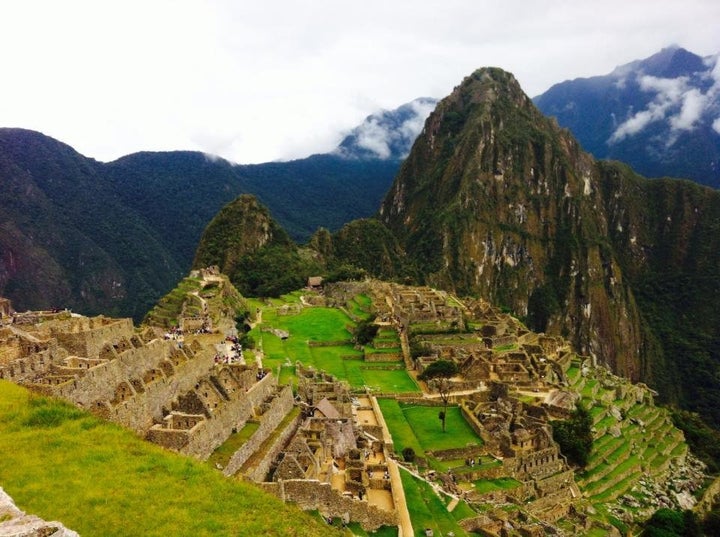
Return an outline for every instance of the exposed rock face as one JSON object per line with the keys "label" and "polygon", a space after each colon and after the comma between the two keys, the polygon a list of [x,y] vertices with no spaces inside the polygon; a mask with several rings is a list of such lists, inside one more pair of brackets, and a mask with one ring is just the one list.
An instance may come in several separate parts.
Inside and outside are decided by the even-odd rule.
{"label": "exposed rock face", "polygon": [[16,507],[11,497],[0,487],[0,537],[79,537],[77,532],[68,529],[58,522],[48,522],[33,515],[28,515]]}
{"label": "exposed rock face", "polygon": [[[565,129],[541,115],[510,73],[487,67],[468,76],[431,114],[380,209],[380,219],[394,232],[429,284],[464,294],[480,295],[526,319],[531,329],[567,336],[578,349],[633,380],[644,380],[659,388],[666,398],[691,397],[691,383],[679,387],[671,380],[684,367],[680,357],[669,354],[662,314],[655,315],[656,308],[677,308],[680,315],[692,315],[694,309],[720,293],[708,276],[720,266],[717,223],[720,212],[720,195],[715,191],[682,181],[646,181],[621,164],[594,161]],[[692,297],[666,288],[678,279],[692,284]],[[653,289],[660,279],[662,299]],[[717,328],[707,325],[707,333],[717,335]]]}

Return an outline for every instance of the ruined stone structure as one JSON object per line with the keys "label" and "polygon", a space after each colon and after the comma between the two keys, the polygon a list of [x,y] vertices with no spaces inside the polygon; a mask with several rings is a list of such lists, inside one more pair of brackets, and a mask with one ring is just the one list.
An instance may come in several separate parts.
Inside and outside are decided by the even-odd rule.
{"label": "ruined stone structure", "polygon": [[265,483],[265,488],[287,501],[293,501],[305,509],[318,509],[326,516],[343,516],[348,513],[351,520],[359,522],[366,530],[375,530],[381,525],[398,525],[396,504],[398,496],[403,498],[396,469],[388,459],[393,448],[383,441],[389,436],[381,416],[375,414],[377,408],[368,397],[355,398],[350,396],[347,386],[328,375],[304,368],[298,363],[299,379],[298,391],[303,411],[302,418],[293,436],[287,440],[286,446],[278,456],[270,475],[272,483]]}
{"label": "ruined stone structure", "polygon": [[6,319],[11,318],[13,311],[12,305],[10,300],[2,297],[0,297],[0,324]]}

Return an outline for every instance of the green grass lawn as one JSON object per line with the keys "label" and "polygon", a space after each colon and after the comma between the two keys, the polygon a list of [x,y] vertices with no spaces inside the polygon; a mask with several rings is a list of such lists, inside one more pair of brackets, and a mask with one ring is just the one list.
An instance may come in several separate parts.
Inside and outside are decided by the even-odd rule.
{"label": "green grass lawn", "polygon": [[312,307],[303,309],[298,315],[277,316],[276,322],[278,327],[289,331],[292,339],[297,339],[305,341],[339,341],[351,339],[352,335],[345,326],[354,325],[352,320],[340,310],[332,308]]}
{"label": "green grass lawn", "polygon": [[397,400],[393,399],[378,399],[378,403],[393,440],[395,453],[401,453],[404,448],[411,447],[419,457],[426,457],[425,452],[419,440],[410,426]]}
{"label": "green grass lawn", "polygon": [[[470,535],[459,526],[453,513],[448,512],[445,503],[426,482],[417,479],[408,472],[401,468],[400,473],[409,513],[413,523],[413,527],[416,536],[425,535],[424,530],[429,527],[434,530],[435,535],[446,535],[452,531],[457,537]],[[462,509],[461,514],[466,515],[468,509]]]}
{"label": "green grass lawn", "polygon": [[[446,426],[446,433],[442,431],[438,413],[442,408],[401,403],[394,399],[379,399],[378,402],[395,444],[395,452],[400,453],[407,447],[411,447],[419,457],[426,457],[426,451],[466,447],[469,444],[483,444],[481,440],[470,427],[462,415],[458,407],[449,407]],[[432,465],[443,471],[442,463],[438,461],[431,461]]]}
{"label": "green grass lawn", "polygon": [[149,536],[185,535],[202,536],[231,535],[337,535],[329,527],[250,484],[228,479],[204,463],[169,452],[139,439],[131,432],[113,424],[108,424],[65,403],[32,395],[24,389],[0,380],[0,483],[21,509],[49,520],[58,520],[85,537],[138,535]]}
{"label": "green grass lawn", "polygon": [[[354,323],[341,311],[336,309],[311,307],[303,309],[298,315],[277,315],[273,309],[263,309],[263,325],[289,331],[290,336],[284,340],[272,333],[261,331],[260,326],[251,331],[251,336],[262,345],[264,356],[263,365],[276,373],[281,370],[280,383],[295,382],[294,370],[285,366],[289,360],[292,365],[297,361],[333,375],[337,378],[348,382],[352,388],[361,389],[368,387],[375,391],[386,393],[419,393],[419,387],[404,369],[386,370],[374,368],[362,361],[362,351],[356,350],[351,343],[328,346],[310,346],[309,342],[328,342],[349,341],[351,336],[346,327]],[[351,356],[357,359],[346,359]]]}
{"label": "green grass lawn", "polygon": [[518,481],[509,477],[501,477],[503,478],[489,479],[482,479],[474,481],[475,489],[478,493],[482,494],[493,491],[502,490],[509,490],[517,487],[522,484]]}
{"label": "green grass lawn", "polygon": [[464,447],[468,445],[479,445],[483,443],[481,438],[474,432],[462,415],[459,407],[453,406],[447,408],[446,431],[442,432],[441,422],[437,415],[443,408],[417,405],[411,405],[400,403],[405,418],[426,451],[431,450],[440,450]]}

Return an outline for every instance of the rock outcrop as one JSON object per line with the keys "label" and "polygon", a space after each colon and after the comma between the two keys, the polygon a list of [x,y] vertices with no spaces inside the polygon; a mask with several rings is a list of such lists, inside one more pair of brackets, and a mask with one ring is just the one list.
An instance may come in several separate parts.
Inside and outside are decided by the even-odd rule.
{"label": "rock outcrop", "polygon": [[17,508],[11,497],[0,487],[0,537],[79,537],[78,533],[67,528],[59,522],[48,522],[34,515],[29,515]]}

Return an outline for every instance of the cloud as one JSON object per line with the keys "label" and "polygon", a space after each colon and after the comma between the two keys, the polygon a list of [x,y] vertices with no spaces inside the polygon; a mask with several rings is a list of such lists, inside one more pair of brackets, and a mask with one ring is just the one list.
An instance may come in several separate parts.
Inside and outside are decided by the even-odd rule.
{"label": "cloud", "polygon": [[385,159],[389,158],[391,154],[391,150],[389,146],[390,138],[390,133],[387,129],[380,125],[379,121],[375,118],[371,118],[369,121],[365,122],[358,128],[357,135],[357,145],[374,153],[381,159]]}
{"label": "cloud", "polygon": [[414,140],[419,135],[423,128],[426,119],[434,109],[437,103],[436,100],[418,99],[410,103],[415,115],[406,120],[402,125],[400,130],[405,138]]}
{"label": "cloud", "polygon": [[[608,0],[599,11],[596,2],[524,1],[488,2],[409,0],[368,0],[360,2],[268,0],[264,2],[173,0],[102,2],[87,0],[4,2],[0,10],[0,49],[13,52],[3,56],[3,83],[0,89],[0,125],[37,129],[70,144],[83,154],[107,161],[133,151],[191,149],[220,154],[231,161],[248,163],[301,157],[334,149],[343,134],[379,108],[391,109],[422,95],[442,97],[474,69],[492,64],[512,72],[531,96],[565,79],[606,73],[616,65],[648,56],[673,41],[703,56],[720,50],[720,35],[710,21],[720,20],[720,3],[713,0],[654,0],[651,11],[644,2]],[[367,141],[383,151],[382,138],[370,136]],[[409,132],[418,126],[418,122],[406,125]]]}
{"label": "cloud", "polygon": [[642,131],[651,123],[665,119],[670,109],[678,104],[682,98],[683,92],[687,90],[687,77],[681,77],[674,79],[664,79],[651,76],[642,76],[639,80],[640,89],[647,92],[655,91],[656,95],[646,109],[636,113],[625,122],[621,123],[609,139],[609,143],[615,143]]}
{"label": "cloud", "polygon": [[437,101],[433,99],[419,98],[392,111],[383,110],[366,118],[362,124],[351,132],[347,140],[352,142],[349,146],[344,142],[338,153],[348,156],[357,156],[355,150],[360,149],[360,153],[369,152],[375,157],[380,159],[397,158],[404,158],[409,151],[414,141],[422,130],[426,119],[435,107]]}
{"label": "cloud", "polygon": [[680,131],[693,130],[706,114],[710,114],[717,105],[717,98],[720,93],[720,64],[716,55],[708,61],[712,62],[705,77],[711,79],[711,84],[705,92],[691,84],[689,78],[684,76],[672,79],[653,77],[648,75],[639,77],[639,86],[642,91],[655,93],[653,100],[648,104],[646,109],[637,112],[618,126],[609,139],[608,143],[616,143],[630,136],[636,135],[652,123],[667,120],[670,131],[670,135],[666,145],[672,145]]}
{"label": "cloud", "polygon": [[670,125],[673,130],[689,130],[693,129],[696,123],[700,120],[708,102],[708,96],[701,93],[700,90],[693,88],[682,95],[682,106],[679,114],[670,118]]}

